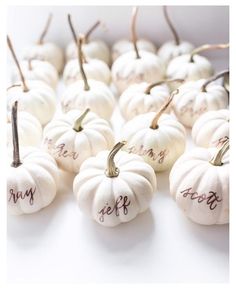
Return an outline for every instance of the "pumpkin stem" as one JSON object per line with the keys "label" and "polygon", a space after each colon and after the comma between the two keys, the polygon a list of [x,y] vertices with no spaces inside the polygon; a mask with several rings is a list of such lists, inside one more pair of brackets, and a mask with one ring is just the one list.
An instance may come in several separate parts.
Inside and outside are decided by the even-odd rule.
{"label": "pumpkin stem", "polygon": [[229,140],[228,138],[218,150],[214,157],[210,160],[210,163],[215,166],[219,166],[223,165],[222,160],[222,159],[225,154],[229,149]]}
{"label": "pumpkin stem", "polygon": [[106,173],[105,171],[107,177],[117,177],[119,174],[119,170],[116,166],[114,162],[114,158],[117,153],[126,143],[126,141],[121,141],[123,142],[118,142],[113,148],[110,152],[108,156],[107,163],[107,168]]}
{"label": "pumpkin stem", "polygon": [[202,92],[207,92],[206,87],[212,82],[213,82],[218,79],[225,76],[225,75],[229,74],[229,70],[225,70],[221,72],[212,77],[207,80],[206,81],[202,86],[201,89]]}
{"label": "pumpkin stem", "polygon": [[134,7],[132,11],[131,24],[131,37],[134,49],[136,54],[136,58],[139,59],[141,58],[139,54],[138,48],[137,45],[136,27],[136,20],[138,11],[138,7]]}
{"label": "pumpkin stem", "polygon": [[71,16],[69,13],[67,16],[69,25],[73,38],[76,45],[77,47],[77,38],[76,33],[74,27],[72,23]]}
{"label": "pumpkin stem", "polygon": [[230,74],[229,76],[230,72],[227,72],[229,73],[224,76],[223,85],[227,92],[229,93],[229,80]]}
{"label": "pumpkin stem", "polygon": [[168,79],[164,80],[150,84],[151,85],[148,85],[144,93],[146,94],[150,94],[152,88],[156,86],[161,85],[165,83],[178,82],[182,83],[186,80],[182,79]]}
{"label": "pumpkin stem", "polygon": [[12,127],[13,145],[13,158],[12,167],[14,167],[16,168],[21,165],[19,149],[19,142],[18,133],[17,116],[17,110],[18,102],[16,101],[12,107],[12,113],[11,117]]}
{"label": "pumpkin stem", "polygon": [[42,32],[40,38],[39,36],[38,44],[41,45],[42,45],[45,37],[48,31],[49,27],[51,23],[52,17],[52,13],[50,13],[47,20],[46,24]]}
{"label": "pumpkin stem", "polygon": [[226,44],[206,44],[199,47],[198,47],[192,51],[190,55],[190,59],[189,62],[194,62],[194,55],[204,51],[219,49],[224,49],[229,48],[229,43],[224,43]]}
{"label": "pumpkin stem", "polygon": [[90,110],[88,107],[82,114],[75,122],[73,128],[76,132],[79,132],[83,130],[82,123],[82,122]]}
{"label": "pumpkin stem", "polygon": [[13,47],[12,43],[8,35],[7,38],[7,43],[10,50],[15,63],[17,67],[18,71],[20,75],[21,81],[23,85],[23,92],[28,92],[29,90],[29,89],[26,84],[25,79],[20,66],[19,62],[17,58],[14,50]]}
{"label": "pumpkin stem", "polygon": [[167,10],[167,6],[163,6],[163,10],[165,18],[166,21],[174,37],[175,42],[177,46],[180,44],[180,39],[178,34],[176,30],[169,17]]}
{"label": "pumpkin stem", "polygon": [[84,37],[85,39],[85,43],[88,43],[89,39],[90,36],[93,32],[101,23],[101,21],[99,20],[94,23],[96,24],[93,24],[91,28],[86,32]]}
{"label": "pumpkin stem", "polygon": [[86,91],[90,90],[90,88],[88,82],[83,66],[84,55],[82,51],[82,44],[84,40],[84,36],[82,35],[80,35],[78,39],[78,54],[80,70],[82,77],[82,78],[84,82],[84,90]]}
{"label": "pumpkin stem", "polygon": [[179,93],[179,90],[177,89],[173,91],[170,96],[166,103],[163,105],[153,119],[150,127],[152,129],[158,129],[158,123],[159,119],[164,112],[168,107],[172,101],[174,96]]}
{"label": "pumpkin stem", "polygon": [[28,61],[28,69],[31,70],[32,70],[32,58],[29,58]]}

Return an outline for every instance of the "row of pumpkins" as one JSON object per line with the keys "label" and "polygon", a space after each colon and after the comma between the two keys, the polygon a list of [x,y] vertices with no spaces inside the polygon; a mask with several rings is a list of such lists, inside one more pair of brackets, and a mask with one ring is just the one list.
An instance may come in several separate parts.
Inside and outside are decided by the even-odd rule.
{"label": "row of pumpkins", "polygon": [[[66,53],[67,62],[65,66],[62,50],[53,43],[43,42],[51,20],[51,14],[38,42],[26,49],[21,62],[17,59],[11,40],[7,36],[7,42],[17,68],[12,74],[14,82],[7,90],[8,125],[7,134],[7,145],[13,153],[9,166],[7,181],[8,210],[15,215],[35,213],[52,202],[58,189],[58,168],[76,174],[73,184],[73,190],[82,211],[104,226],[114,226],[131,220],[148,208],[156,190],[156,173],[171,169],[169,181],[171,194],[188,217],[195,222],[206,225],[228,223],[229,219],[229,114],[228,106],[229,86],[229,70],[214,75],[211,63],[198,53],[211,49],[229,48],[229,44],[205,45],[195,49],[191,43],[180,41],[164,6],[164,15],[175,37],[175,41],[166,43],[156,52],[155,46],[148,40],[137,40],[135,26],[138,8],[133,8],[131,23],[131,41],[123,40],[116,43],[112,49],[113,64],[110,71],[110,52],[106,44],[100,40],[93,41],[88,38],[98,25],[99,21],[84,35],[77,36],[69,14],[68,21],[74,40],[67,48]],[[126,121],[122,129],[120,138],[125,141],[115,142],[114,134],[109,121],[116,105],[115,91],[110,88],[111,78],[119,99],[120,112]],[[58,102],[55,91],[59,76],[64,66],[63,79],[66,88],[60,100],[62,112],[54,116]],[[192,139],[198,147],[185,153],[186,137],[186,128],[192,128]],[[224,77],[224,85],[219,85],[215,80]]]}

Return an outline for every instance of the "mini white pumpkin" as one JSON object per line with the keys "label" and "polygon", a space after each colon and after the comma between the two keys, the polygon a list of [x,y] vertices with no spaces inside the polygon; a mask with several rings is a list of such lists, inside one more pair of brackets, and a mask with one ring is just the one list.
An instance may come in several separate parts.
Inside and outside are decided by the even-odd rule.
{"label": "mini white pumpkin", "polygon": [[37,148],[31,147],[23,147],[19,150],[17,130],[17,103],[15,103],[12,110],[13,118],[12,122],[13,126],[13,145],[14,149],[13,154],[13,163],[9,158],[9,163],[7,169],[7,206],[10,214],[18,215],[34,213],[49,205],[52,202],[56,195],[58,176],[58,169],[55,161],[49,154]]}
{"label": "mini white pumpkin", "polygon": [[173,96],[179,91],[174,91],[171,95],[168,100],[161,108],[158,113],[152,112],[136,116],[125,124],[122,130],[122,138],[127,140],[127,145],[123,148],[128,152],[137,154],[143,157],[146,162],[151,165],[156,172],[164,171],[172,167],[172,166],[177,159],[185,150],[186,136],[185,128],[176,120],[170,115],[163,113],[171,103]]}
{"label": "mini white pumpkin", "polygon": [[[222,44],[210,45],[206,44],[195,49],[190,53],[192,54],[187,54],[176,57],[169,62],[166,73],[167,78],[179,78],[184,79],[187,81],[198,80],[204,78],[208,78],[214,74],[214,70],[209,60],[205,57],[198,55],[198,53],[209,50],[218,49],[224,49],[229,47],[229,44]],[[178,88],[179,84],[173,83],[171,86],[172,90]]]}
{"label": "mini white pumpkin", "polygon": [[[113,62],[120,56],[124,54],[133,50],[133,42],[127,39],[122,39],[118,41],[114,43],[114,44],[112,47],[112,58]],[[137,46],[138,50],[140,50],[150,52],[154,54],[156,53],[156,48],[154,44],[149,40],[145,39],[138,39],[137,42]]]}
{"label": "mini white pumpkin", "polygon": [[179,36],[168,15],[166,6],[163,6],[163,8],[165,19],[174,37],[174,41],[169,41],[165,43],[160,47],[158,51],[158,55],[165,61],[166,65],[168,64],[170,60],[176,57],[181,55],[190,53],[194,48],[193,44],[189,43],[190,42],[180,40]]}
{"label": "mini white pumpkin", "polygon": [[[98,59],[104,62],[108,65],[110,65],[111,60],[110,51],[109,47],[103,40],[99,39],[90,40],[89,38],[93,31],[100,25],[100,21],[97,21],[85,34],[84,40],[83,47],[84,54],[86,58],[94,59]],[[76,42],[72,41],[73,42],[69,43],[66,49],[66,57],[67,61],[77,58],[78,52]]]}
{"label": "mini white pumpkin", "polygon": [[63,50],[53,42],[44,42],[44,38],[48,30],[50,23],[51,23],[52,15],[50,14],[44,30],[41,35],[37,43],[33,44],[30,45],[24,48],[22,54],[22,58],[25,60],[30,60],[34,59],[46,61],[50,62],[56,69],[59,73],[61,73],[63,69],[64,65],[64,57]]}
{"label": "mini white pumpkin", "polygon": [[[140,83],[131,85],[121,94],[119,101],[119,105],[121,113],[125,120],[129,120],[138,115],[153,111],[158,111],[162,106],[168,100],[170,92],[168,86],[165,84],[174,81],[181,81],[183,80],[168,80],[160,81],[155,83],[149,84],[145,82]],[[169,106],[166,111],[169,112]]]}
{"label": "mini white pumpkin", "polygon": [[156,189],[156,177],[153,169],[138,156],[133,154],[129,154],[123,151],[119,151],[124,144],[124,142],[116,144],[111,151],[102,151],[95,157],[89,158],[82,164],[80,172],[74,179],[73,190],[80,208],[85,214],[103,226],[113,227],[122,223],[128,222],[135,218],[138,214],[147,210]]}
{"label": "mini white pumpkin", "polygon": [[18,69],[21,80],[22,82],[16,83],[7,89],[7,107],[10,112],[11,109],[16,100],[19,104],[18,109],[22,111],[26,111],[30,113],[36,117],[40,122],[43,125],[50,121],[54,114],[56,109],[56,96],[54,90],[48,85],[42,81],[30,80],[25,81],[25,79],[18,61],[16,56],[11,42],[9,37],[7,37],[8,46],[12,54],[14,60]]}
{"label": "mini white pumpkin", "polygon": [[80,58],[79,56],[80,69],[83,80],[79,80],[75,82],[68,86],[63,95],[61,99],[62,110],[67,113],[69,110],[76,109],[83,110],[87,108],[94,112],[104,119],[109,120],[113,112],[115,105],[115,100],[114,96],[108,86],[102,82],[95,80],[89,79],[88,82],[83,66],[82,53],[81,46],[82,42],[82,38],[79,38],[79,45],[80,53],[79,51]]}
{"label": "mini white pumpkin", "polygon": [[99,151],[109,149],[114,145],[114,135],[108,123],[104,119],[100,118],[95,114],[91,112],[90,113],[88,108],[84,113],[78,110],[72,110],[67,113],[55,118],[44,128],[43,137],[43,145],[48,152],[54,157],[57,162],[58,166],[64,170],[71,172],[78,172],[83,161],[87,159],[88,157],[96,155]]}
{"label": "mini white pumpkin", "polygon": [[209,111],[200,116],[197,120],[193,126],[192,131],[192,137],[194,142],[197,146],[206,147],[206,148],[211,147],[217,147],[221,146],[223,142],[229,138],[229,123],[230,115],[228,109],[220,109],[222,110]]}
{"label": "mini white pumpkin", "polygon": [[174,165],[170,173],[169,182],[170,180],[170,193],[184,213],[188,218],[197,223],[205,225],[224,224],[229,222],[229,154],[225,154],[229,147],[229,139],[219,148],[197,148],[182,155]]}
{"label": "mini white pumpkin", "polygon": [[[39,121],[31,114],[25,111],[19,111],[18,114],[18,128],[19,142],[20,146],[36,146],[40,144],[42,137],[42,127]],[[12,130],[11,115],[9,111],[7,114],[7,146],[11,146],[12,144]]]}
{"label": "mini white pumpkin", "polygon": [[133,11],[131,28],[132,34],[132,39],[134,50],[127,52],[116,59],[112,66],[112,79],[117,89],[120,94],[130,85],[135,83],[146,82],[152,83],[163,79],[165,74],[165,66],[162,60],[156,55],[150,52],[144,51],[143,50],[139,51],[137,47],[137,41],[135,29],[135,25],[137,13],[137,7]]}
{"label": "mini white pumpkin", "polygon": [[[58,74],[56,68],[50,63],[46,61],[38,60],[24,60],[20,62],[20,66],[24,75],[25,79],[30,80],[39,80],[44,82],[50,86],[55,90],[58,82]],[[20,80],[20,76],[18,71],[15,67],[12,72],[12,79],[13,83],[14,83]]]}
{"label": "mini white pumpkin", "polygon": [[229,86],[229,72],[224,76],[223,83],[224,87],[227,91],[229,94],[229,89],[230,91]]}
{"label": "mini white pumpkin", "polygon": [[174,112],[179,121],[184,125],[191,128],[200,115],[208,111],[222,109],[227,108],[228,104],[228,95],[225,89],[220,85],[214,82],[216,78],[215,76],[207,80],[206,79],[202,79],[195,81],[190,81],[184,84],[179,87],[179,93],[173,101],[172,106]]}

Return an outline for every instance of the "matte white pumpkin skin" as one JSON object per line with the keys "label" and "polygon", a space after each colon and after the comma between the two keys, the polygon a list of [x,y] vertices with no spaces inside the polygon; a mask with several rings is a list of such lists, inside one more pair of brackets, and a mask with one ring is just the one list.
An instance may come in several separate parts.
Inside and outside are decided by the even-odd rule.
{"label": "matte white pumpkin skin", "polygon": [[[169,97],[170,93],[168,86],[164,84],[156,86],[151,89],[150,94],[146,94],[145,91],[149,84],[143,81],[142,83],[130,85],[121,95],[119,101],[119,105],[121,113],[125,120],[129,120],[133,118],[138,115],[153,111],[156,112],[166,103]],[[166,111],[167,112],[169,111],[169,107]]]}
{"label": "matte white pumpkin skin", "polygon": [[115,105],[115,100],[114,96],[109,88],[104,83],[94,80],[90,79],[88,80],[90,88],[88,91],[84,90],[84,81],[80,80],[68,86],[68,87],[64,93],[61,100],[62,109],[65,113],[73,109],[78,109],[83,111],[88,108],[104,119],[109,120],[113,112]]}
{"label": "matte white pumpkin skin", "polygon": [[[18,129],[19,145],[22,146],[36,146],[40,144],[42,137],[42,127],[39,121],[31,114],[25,111],[19,111],[17,116],[18,120]],[[12,131],[11,114],[12,113],[8,112],[7,119],[7,146],[12,146]]]}
{"label": "matte white pumpkin skin", "polygon": [[[125,53],[133,50],[133,43],[127,39],[122,39],[118,41],[112,46],[112,61],[114,62],[117,58]],[[142,50],[150,52],[155,54],[156,52],[156,48],[154,44],[150,41],[145,39],[139,39],[138,41],[137,39],[137,44],[138,50]]]}
{"label": "matte white pumpkin skin", "polygon": [[114,144],[114,136],[112,130],[107,121],[99,117],[95,114],[91,112],[88,113],[82,122],[83,131],[77,132],[73,129],[75,122],[84,111],[72,110],[67,113],[55,118],[44,128],[43,135],[43,147],[54,157],[57,162],[58,166],[64,170],[71,172],[78,173],[81,165],[87,158],[95,155],[100,151],[112,148]]}
{"label": "matte white pumpkin skin", "polygon": [[[108,85],[110,85],[109,84],[111,80],[111,73],[109,68],[106,63],[100,60],[96,59],[85,59],[88,61],[83,64],[83,67],[86,75],[88,79],[92,79],[100,81]],[[69,85],[77,81],[82,79],[82,78],[78,61],[78,59],[73,59],[68,62],[67,63],[64,69],[63,76],[63,81],[65,85]]]}
{"label": "matte white pumpkin skin", "polygon": [[19,167],[15,168],[11,166],[12,160],[12,154],[10,154],[9,162],[7,170],[7,204],[9,213],[14,215],[29,214],[34,213],[49,205],[52,202],[56,195],[58,178],[58,169],[55,161],[49,154],[37,148],[29,147],[22,147],[20,150],[20,155],[22,164]]}
{"label": "matte white pumpkin skin", "polygon": [[169,41],[165,43],[159,48],[159,49],[157,54],[164,60],[167,65],[171,59],[172,60],[174,58],[182,55],[191,53],[194,48],[194,46],[190,43],[186,41],[180,41],[180,44],[178,45],[174,42],[176,41]]}
{"label": "matte white pumpkin skin", "polygon": [[225,109],[220,109],[222,110],[210,111],[205,113],[199,117],[193,126],[192,131],[192,137],[194,142],[197,146],[206,147],[206,148],[211,147],[217,147],[221,146],[224,141],[229,138],[229,118],[230,120],[229,110]]}
{"label": "matte white pumpkin skin", "polygon": [[181,123],[187,127],[192,127],[196,120],[204,113],[208,111],[222,109],[227,108],[228,104],[228,96],[226,90],[220,85],[216,83],[210,83],[206,88],[206,92],[202,92],[202,86],[207,79],[202,79],[195,81],[187,82],[179,87],[179,92],[173,100],[172,105],[173,110],[176,116]]}
{"label": "matte white pumpkin skin", "polygon": [[186,133],[184,127],[170,115],[166,114],[162,114],[158,122],[159,128],[157,129],[151,129],[150,127],[151,123],[155,116],[157,112],[151,112],[137,116],[125,124],[122,130],[122,139],[128,140],[126,144],[123,149],[130,153],[135,153],[143,157],[146,162],[151,165],[155,172],[159,172],[164,171],[172,167],[174,163],[178,158],[183,153],[185,149],[186,137]]}
{"label": "matte white pumpkin skin", "polygon": [[169,182],[170,180],[170,193],[187,217],[197,223],[205,225],[224,224],[229,222],[229,154],[227,153],[223,158],[223,166],[213,166],[209,162],[215,154],[217,150],[216,148],[207,149],[203,148],[197,148],[182,155],[174,165],[170,173]]}
{"label": "matte white pumpkin skin", "polygon": [[34,44],[29,46],[24,49],[22,57],[25,60],[30,60],[35,59],[47,61],[51,63],[56,69],[58,73],[61,73],[63,69],[64,65],[64,56],[63,51],[60,47],[53,43],[49,42],[46,42],[42,44]]}
{"label": "matte white pumpkin skin", "polygon": [[[89,158],[82,164],[80,172],[74,179],[73,190],[80,208],[85,214],[103,226],[112,227],[132,220],[139,214],[147,210],[155,192],[156,188],[156,177],[152,168],[142,160],[139,156],[121,151],[115,156],[115,162],[120,171],[118,177],[107,177],[105,173],[107,166],[108,151],[102,151],[95,157]],[[121,198],[118,213],[114,211],[109,214],[104,213],[108,207],[114,208],[119,198]],[[128,206],[121,207],[122,203],[129,204]]]}
{"label": "matte white pumpkin skin", "polygon": [[[96,39],[83,44],[83,52],[86,58],[94,59],[98,59],[104,62],[108,65],[110,65],[111,59],[109,46],[103,41],[98,39]],[[67,61],[74,59],[78,57],[78,49],[74,41],[70,43],[69,43],[66,49],[66,57]]]}
{"label": "matte white pumpkin skin", "polygon": [[[180,78],[181,79],[185,79],[185,81],[190,81],[197,80],[205,78],[208,78],[213,75],[214,71],[212,65],[208,59],[202,56],[198,55],[194,55],[194,62],[190,62],[190,54],[187,54],[176,57],[169,62],[166,73],[166,77],[170,79]],[[177,83],[171,83],[170,86],[173,90],[179,87],[181,85],[180,84],[176,82]]]}
{"label": "matte white pumpkin skin", "polygon": [[136,83],[145,82],[153,83],[158,81],[163,80],[165,73],[165,67],[163,61],[156,55],[152,53],[145,51],[139,51],[140,57],[138,60],[134,51],[128,52],[122,55],[113,63],[112,70],[112,79],[117,89],[120,94],[127,88],[132,84]]}
{"label": "matte white pumpkin skin", "polygon": [[7,91],[7,106],[9,111],[11,111],[12,105],[18,100],[18,111],[26,111],[36,117],[42,125],[47,124],[52,118],[55,112],[56,108],[56,96],[54,90],[49,86],[45,83],[41,81],[31,80],[27,80],[26,83],[29,90],[28,92],[23,92],[22,85],[21,81],[15,85],[21,84],[21,86],[10,87]]}
{"label": "matte white pumpkin skin", "polygon": [[[58,82],[58,74],[56,68],[50,63],[46,61],[38,60],[34,60],[28,61],[24,60],[20,62],[20,66],[24,76],[26,80],[39,80],[44,82],[50,86],[55,90]],[[12,79],[13,83],[20,81],[19,71],[15,68],[12,73]]]}

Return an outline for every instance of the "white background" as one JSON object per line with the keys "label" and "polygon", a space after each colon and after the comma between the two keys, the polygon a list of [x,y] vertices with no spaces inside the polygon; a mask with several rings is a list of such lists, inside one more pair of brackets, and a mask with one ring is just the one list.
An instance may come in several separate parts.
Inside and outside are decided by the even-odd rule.
{"label": "white background", "polygon": [[[229,261],[228,226],[200,226],[189,221],[177,207],[174,201],[170,198],[168,190],[168,172],[157,175],[158,185],[158,191],[151,205],[151,209],[131,222],[114,228],[105,228],[84,217],[79,210],[72,194],[71,188],[73,176],[62,172],[61,180],[58,195],[53,204],[38,213],[28,216],[16,217],[8,216],[8,280],[14,282],[44,282],[49,281],[58,282],[228,282]],[[49,11],[53,11],[55,18],[47,38],[64,45],[72,39],[66,21],[66,13],[71,12],[74,20],[83,32],[98,17],[106,22],[109,31],[97,30],[96,35],[112,41],[128,34],[126,25],[129,21],[130,7],[109,8],[81,7],[34,8],[10,7],[8,17],[8,30],[18,52],[25,44],[36,39]],[[183,39],[192,40],[197,46],[206,43],[228,42],[228,9],[223,7],[172,7],[170,13]],[[150,8],[141,8],[138,27],[141,35],[147,35],[158,44],[172,37],[164,22],[160,7]],[[219,51],[214,53],[208,53],[217,71],[228,66],[227,52]],[[121,125],[121,120],[117,111],[112,120],[117,131]],[[188,142],[188,149],[193,148],[189,137]],[[63,89],[61,85],[59,92]]]}

